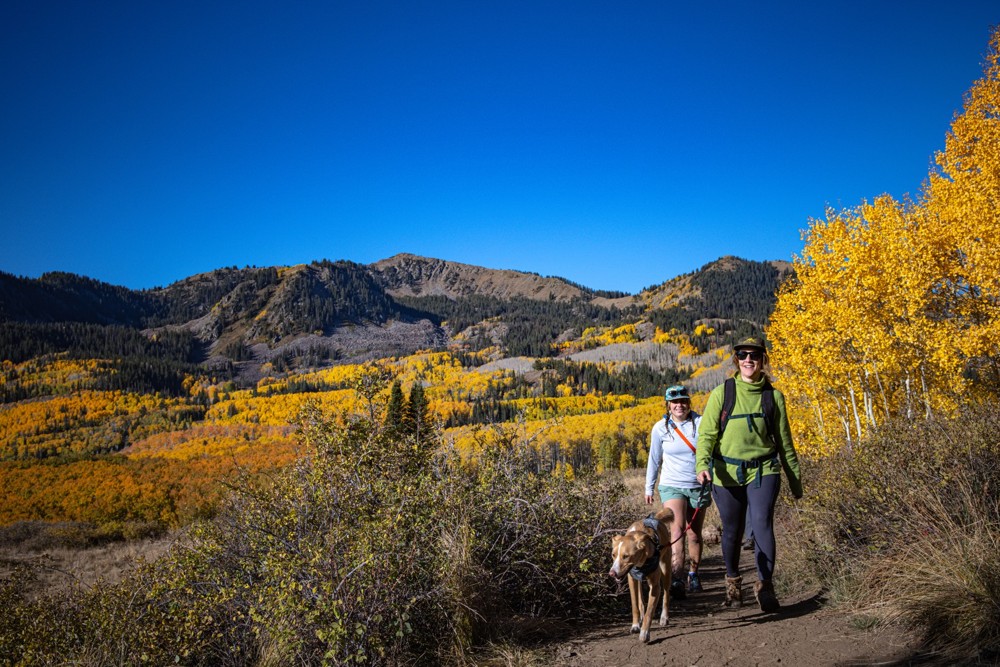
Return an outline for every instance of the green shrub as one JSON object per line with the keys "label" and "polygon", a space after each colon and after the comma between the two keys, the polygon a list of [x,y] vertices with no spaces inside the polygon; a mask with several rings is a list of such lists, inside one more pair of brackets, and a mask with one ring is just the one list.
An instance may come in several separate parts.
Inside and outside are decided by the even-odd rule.
{"label": "green shrub", "polygon": [[485,429],[481,434],[481,454],[469,464],[442,448],[436,431],[407,432],[385,427],[378,411],[334,418],[309,405],[300,418],[301,458],[284,471],[257,478],[237,478],[217,515],[193,527],[158,561],[140,566],[115,585],[105,583],[31,600],[24,574],[4,581],[0,593],[0,664],[180,664],[184,665],[461,664],[479,646],[544,625],[544,621],[574,618],[601,607],[610,598],[604,573],[609,531],[634,521],[625,509],[624,488],[615,478],[568,481],[563,477],[535,474],[525,452],[525,437],[512,428]]}

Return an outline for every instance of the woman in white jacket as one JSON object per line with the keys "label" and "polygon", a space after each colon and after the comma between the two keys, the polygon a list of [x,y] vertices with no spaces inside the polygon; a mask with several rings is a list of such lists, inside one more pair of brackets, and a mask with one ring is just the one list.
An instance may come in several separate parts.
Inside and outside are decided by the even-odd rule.
{"label": "woman in white jacket", "polygon": [[[666,415],[652,427],[645,485],[645,502],[650,505],[654,503],[653,489],[659,475],[657,488],[662,504],[674,512],[675,519],[671,527],[672,570],[671,597],[684,599],[686,589],[696,593],[703,590],[697,573],[702,553],[702,529],[706,509],[711,503],[711,496],[696,479],[695,464],[695,447],[701,416],[690,409],[690,394],[685,386],[675,384],[665,391]],[[686,587],[684,579],[685,553],[685,526],[688,556],[690,561]]]}

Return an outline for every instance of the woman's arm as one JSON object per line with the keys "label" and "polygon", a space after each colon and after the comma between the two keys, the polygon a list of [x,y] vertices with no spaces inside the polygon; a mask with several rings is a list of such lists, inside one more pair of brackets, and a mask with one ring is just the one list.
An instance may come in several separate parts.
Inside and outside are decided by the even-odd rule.
{"label": "woman's arm", "polygon": [[780,391],[775,390],[774,394],[779,452],[782,466],[789,484],[790,490],[795,498],[802,498],[803,492],[800,468],[791,433],[784,397]]}
{"label": "woman's arm", "polygon": [[646,472],[645,495],[645,500],[646,504],[653,504],[653,491],[657,476],[662,460],[662,439],[658,428],[659,422],[651,428],[649,452]]}

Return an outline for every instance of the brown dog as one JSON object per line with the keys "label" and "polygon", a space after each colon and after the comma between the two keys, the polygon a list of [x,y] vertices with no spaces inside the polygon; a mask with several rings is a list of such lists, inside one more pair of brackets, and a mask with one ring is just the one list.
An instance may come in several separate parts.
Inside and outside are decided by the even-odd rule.
{"label": "brown dog", "polygon": [[[674,514],[670,509],[664,508],[651,517],[633,523],[623,535],[612,536],[612,564],[609,575],[620,579],[628,575],[632,612],[631,633],[639,632],[641,641],[649,643],[651,622],[654,608],[662,591],[663,597],[662,610],[659,622],[660,626],[668,625],[669,586],[671,569],[670,526],[674,519]],[[644,601],[642,597],[642,584],[644,580],[649,586],[648,600]]]}

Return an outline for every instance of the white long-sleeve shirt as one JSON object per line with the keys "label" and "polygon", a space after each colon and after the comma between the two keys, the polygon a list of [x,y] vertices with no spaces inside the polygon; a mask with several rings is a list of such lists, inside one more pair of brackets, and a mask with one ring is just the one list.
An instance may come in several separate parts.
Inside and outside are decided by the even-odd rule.
{"label": "white long-sleeve shirt", "polygon": [[691,410],[687,419],[678,425],[667,417],[658,421],[651,429],[649,452],[646,475],[645,495],[652,495],[659,470],[659,485],[681,488],[696,488],[700,486],[696,480],[695,463],[695,454],[675,432],[678,427],[691,444],[696,446],[698,428],[702,416]]}

